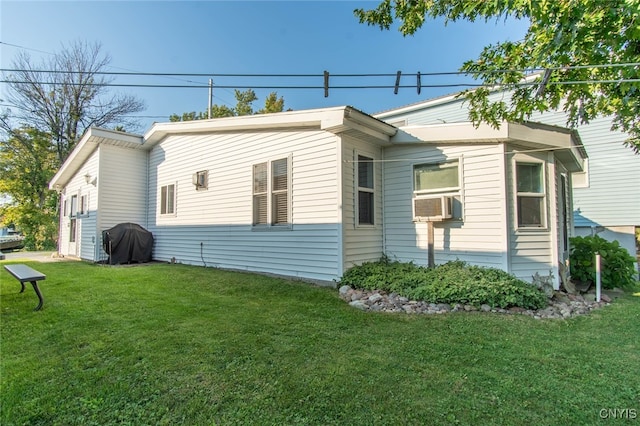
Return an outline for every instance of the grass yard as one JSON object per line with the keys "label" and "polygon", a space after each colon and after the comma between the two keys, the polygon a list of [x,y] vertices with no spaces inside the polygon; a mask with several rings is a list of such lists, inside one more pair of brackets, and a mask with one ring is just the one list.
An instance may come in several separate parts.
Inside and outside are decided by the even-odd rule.
{"label": "grass yard", "polygon": [[33,312],[37,299],[29,284],[23,295],[18,282],[0,267],[1,325],[0,404],[2,425],[211,425],[248,424],[266,425],[329,424],[370,425],[422,424],[579,425],[598,424],[615,416],[640,419],[640,297],[629,295],[591,315],[567,320],[535,320],[529,317],[476,313],[418,316],[365,313],[352,308],[339,299],[336,290],[261,276],[191,266],[163,264],[129,267],[108,267],[76,262],[28,263],[48,276],[40,285],[45,299],[43,311]]}

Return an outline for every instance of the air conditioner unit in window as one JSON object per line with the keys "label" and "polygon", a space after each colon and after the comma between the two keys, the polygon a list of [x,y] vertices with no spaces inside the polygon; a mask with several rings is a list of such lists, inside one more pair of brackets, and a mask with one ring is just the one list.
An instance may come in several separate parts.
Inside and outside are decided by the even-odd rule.
{"label": "air conditioner unit in window", "polygon": [[206,171],[199,171],[201,172],[194,173],[192,176],[192,182],[196,189],[205,189],[207,188],[207,184],[208,172]]}
{"label": "air conditioner unit in window", "polygon": [[413,220],[416,222],[440,221],[452,218],[452,209],[453,197],[449,196],[426,196],[413,199]]}

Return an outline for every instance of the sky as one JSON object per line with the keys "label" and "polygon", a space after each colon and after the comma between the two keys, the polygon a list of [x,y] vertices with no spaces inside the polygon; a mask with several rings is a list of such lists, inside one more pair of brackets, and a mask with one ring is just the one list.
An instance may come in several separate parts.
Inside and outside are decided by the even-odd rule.
{"label": "sky", "polygon": [[[27,52],[35,64],[48,59],[66,45],[75,41],[98,42],[111,59],[108,71],[125,72],[203,74],[199,76],[116,76],[115,83],[181,86],[197,85],[202,87],[115,87],[110,90],[136,96],[146,104],[146,110],[140,113],[140,131],[144,131],[154,122],[168,121],[169,114],[206,110],[208,101],[208,79],[213,79],[213,104],[235,106],[234,89],[254,88],[259,99],[254,105],[258,110],[269,93],[274,91],[285,100],[285,109],[297,110],[349,105],[371,114],[459,91],[460,87],[423,88],[418,95],[415,76],[401,76],[400,89],[394,94],[396,73],[410,74],[457,71],[464,61],[476,58],[484,46],[506,40],[518,40],[526,33],[527,23],[521,21],[459,22],[446,24],[441,20],[430,20],[413,36],[404,37],[395,28],[385,31],[359,23],[352,11],[357,8],[371,9],[378,5],[375,1],[59,1],[0,0],[0,64],[4,75],[10,72],[16,53]],[[422,84],[458,84],[472,81],[463,76],[423,76]],[[328,98],[323,95],[323,74],[325,70],[330,73]],[[7,85],[0,82],[0,106],[6,97]],[[392,86],[385,88],[359,88],[341,89],[334,86]],[[251,74],[249,77],[223,76],[219,74]],[[386,76],[366,77],[362,74],[390,74]],[[337,74],[355,74],[359,77],[338,77]],[[312,86],[312,89],[296,89],[291,86]]]}

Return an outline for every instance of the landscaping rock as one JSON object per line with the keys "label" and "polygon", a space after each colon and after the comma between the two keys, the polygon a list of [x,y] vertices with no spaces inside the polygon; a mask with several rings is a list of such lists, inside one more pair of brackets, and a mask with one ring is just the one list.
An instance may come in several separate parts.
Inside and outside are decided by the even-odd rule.
{"label": "landscaping rock", "polygon": [[350,302],[349,305],[358,309],[363,310],[368,310],[369,308],[366,304],[366,303],[360,300],[357,300]]}
{"label": "landscaping rock", "polygon": [[374,293],[374,294],[368,297],[369,302],[374,303],[379,301],[383,299],[383,296],[378,293]]}
{"label": "landscaping rock", "polygon": [[430,303],[422,301],[410,300],[394,293],[388,294],[382,291],[366,291],[352,288],[348,286],[341,286],[338,293],[342,299],[348,302],[350,306],[365,311],[416,314],[442,314],[452,312],[469,312],[480,311],[484,313],[516,314],[530,316],[536,319],[564,319],[586,314],[595,309],[608,305],[611,301],[611,297],[602,293],[601,302],[596,302],[594,293],[588,293],[583,296],[577,295],[572,295],[562,292],[554,292],[547,307],[537,310],[530,310],[520,307],[511,307],[507,309],[492,307],[486,303],[479,307],[467,304],[456,304],[452,306],[445,303]]}

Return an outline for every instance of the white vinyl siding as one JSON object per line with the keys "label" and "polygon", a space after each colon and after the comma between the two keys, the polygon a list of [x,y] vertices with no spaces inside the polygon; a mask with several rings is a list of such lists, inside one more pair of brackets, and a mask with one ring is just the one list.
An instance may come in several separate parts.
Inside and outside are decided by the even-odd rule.
{"label": "white vinyl siding", "polygon": [[[369,261],[379,260],[383,254],[383,226],[384,221],[382,203],[382,162],[377,160],[382,160],[382,149],[367,141],[346,136],[343,137],[342,152],[343,159],[342,166],[342,172],[343,180],[342,184],[343,228],[343,260],[345,269]],[[360,224],[359,219],[359,211],[358,206],[360,199],[360,189],[364,189],[368,192],[370,188],[360,187],[358,183],[359,178],[358,157],[364,157],[373,160],[370,164],[373,169],[373,192],[372,201],[373,205],[372,214],[373,224]]]}
{"label": "white vinyl siding", "polygon": [[109,229],[118,224],[125,222],[132,222],[146,228],[147,194],[147,152],[140,150],[118,147],[104,144],[100,146],[100,174],[98,178],[99,200],[99,231]]}
{"label": "white vinyl siding", "polygon": [[385,253],[391,258],[426,265],[428,257],[427,224],[413,222],[412,201],[415,183],[414,167],[423,164],[434,164],[458,161],[461,168],[460,200],[464,207],[464,220],[450,220],[434,223],[434,257],[437,264],[458,259],[482,266],[490,266],[505,269],[507,265],[507,241],[505,193],[506,188],[504,179],[505,161],[502,145],[481,145],[450,147],[437,147],[432,145],[415,143],[385,149],[384,169],[385,180],[384,195],[385,227]]}
{"label": "white vinyl siding", "polygon": [[[635,256],[635,246],[632,226],[640,226],[640,190],[640,157],[622,143],[629,137],[625,133],[611,129],[612,117],[597,117],[588,124],[581,124],[576,127],[588,155],[587,173],[583,175],[587,180],[578,178],[573,187],[573,216],[574,226],[582,228],[577,232],[581,235],[591,235],[591,226],[603,226],[610,230],[600,234],[610,240],[617,239],[626,241],[624,245],[631,254]],[[384,114],[384,120],[388,122],[405,121],[408,125],[449,123],[468,121],[468,106],[463,99],[449,99],[427,103],[423,106],[417,105],[412,110],[394,114]],[[566,127],[566,113],[558,110],[534,114],[529,121]],[[508,93],[498,92],[491,95],[490,99],[509,98]],[[613,228],[621,229],[626,226],[630,230],[622,233],[613,232]]]}
{"label": "white vinyl siding", "polygon": [[[555,197],[555,182],[547,182],[547,176],[555,177],[555,169],[553,163],[548,163],[549,159],[553,160],[553,155],[545,152],[537,154],[533,153],[521,154],[515,149],[509,153],[512,161],[509,162],[508,179],[512,184],[509,196],[510,214],[511,243],[509,251],[510,255],[511,273],[524,280],[530,282],[536,272],[544,276],[554,272],[557,267],[557,230],[556,226],[557,220],[555,210],[550,218],[550,211],[556,207],[555,199],[551,202],[551,197]],[[517,201],[518,195],[516,181],[516,166],[522,162],[529,164],[537,162],[541,164],[541,171],[545,176],[542,190],[545,194],[544,210],[540,213],[549,218],[548,223],[543,226],[522,227],[518,226],[517,209]]]}
{"label": "white vinyl siding", "polygon": [[[340,235],[337,164],[338,137],[319,130],[299,131],[282,130],[179,136],[170,136],[152,149],[150,156],[149,192],[151,196],[149,218],[157,218],[148,226],[155,238],[154,258],[165,261],[175,257],[178,262],[243,270],[258,271],[317,280],[330,281],[340,276],[343,271],[338,271]],[[272,216],[279,223],[287,216],[288,232],[254,232],[254,166],[270,161],[276,164],[275,185],[271,192]],[[176,182],[178,206],[174,217],[164,217],[156,213],[159,203],[157,185],[167,182]],[[209,191],[197,191],[192,182],[193,170],[209,170]],[[275,160],[287,159],[287,183],[286,189],[281,178],[282,165]],[[283,196],[290,200],[290,206],[281,203]],[[184,164],[190,164],[190,170],[185,170]]]}

